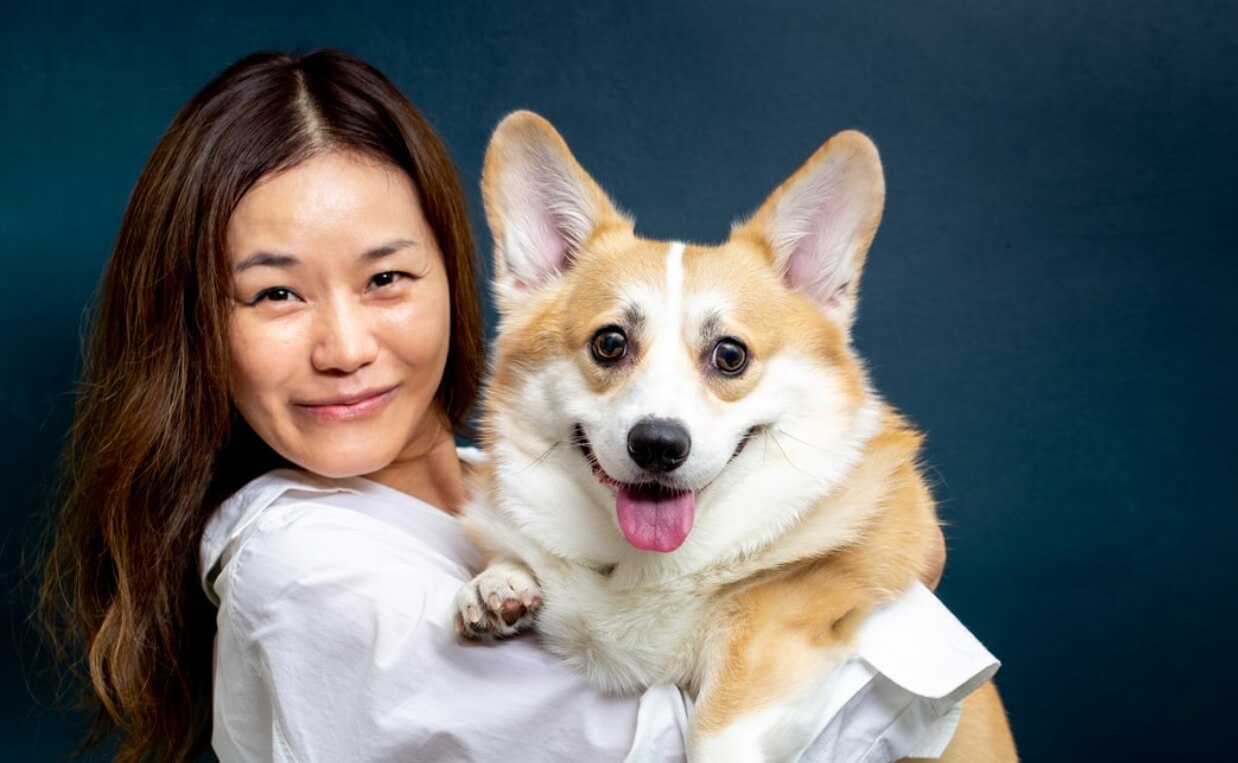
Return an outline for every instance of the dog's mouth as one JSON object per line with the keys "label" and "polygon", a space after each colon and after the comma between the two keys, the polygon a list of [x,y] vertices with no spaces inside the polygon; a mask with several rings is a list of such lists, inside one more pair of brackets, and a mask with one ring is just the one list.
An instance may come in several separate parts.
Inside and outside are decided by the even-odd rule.
{"label": "dog's mouth", "polygon": [[[616,514],[620,529],[628,543],[637,549],[665,553],[676,550],[683,544],[694,524],[697,495],[705,488],[694,490],[666,484],[654,478],[644,483],[626,483],[613,479],[601,466],[580,424],[574,426],[572,441],[580,448],[598,482],[616,490]],[[755,433],[755,426],[740,441],[728,462],[738,456]]]}

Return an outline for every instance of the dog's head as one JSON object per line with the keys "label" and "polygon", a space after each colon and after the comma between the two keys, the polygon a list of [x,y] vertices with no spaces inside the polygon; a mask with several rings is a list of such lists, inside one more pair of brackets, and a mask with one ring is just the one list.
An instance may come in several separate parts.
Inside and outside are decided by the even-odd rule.
{"label": "dog's head", "polygon": [[564,553],[579,554],[583,543],[611,560],[627,546],[644,551],[671,552],[682,546],[758,543],[830,490],[855,459],[874,427],[875,403],[849,338],[862,265],[881,216],[885,185],[876,148],[859,132],[841,132],[824,145],[718,247],[644,240],[578,163],[551,124],[535,114],[517,111],[499,125],[487,151],[483,176],[484,200],[495,244],[496,296],[502,320],[483,426],[506,489],[518,493],[518,519]]}

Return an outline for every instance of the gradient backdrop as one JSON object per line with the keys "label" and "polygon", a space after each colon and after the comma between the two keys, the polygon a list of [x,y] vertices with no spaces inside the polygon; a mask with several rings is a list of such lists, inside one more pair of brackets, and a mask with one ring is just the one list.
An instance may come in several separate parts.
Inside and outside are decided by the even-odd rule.
{"label": "gradient backdrop", "polygon": [[460,165],[480,233],[477,179],[487,133],[506,111],[532,107],[556,123],[581,160],[651,236],[715,242],[829,135],[848,126],[869,132],[883,152],[889,205],[866,270],[857,340],[881,390],[923,428],[951,552],[940,596],[1006,663],[998,678],[1026,761],[1219,759],[1234,755],[1232,631],[1238,567],[1235,459],[1235,217],[1238,212],[1238,13],[1233,3],[1127,2],[729,2],[293,3],[216,2],[197,9],[117,3],[22,3],[6,0],[0,32],[0,354],[6,369],[0,380],[0,488],[6,496],[0,539],[4,647],[0,687],[0,759],[53,760],[71,748],[81,720],[48,709],[56,691],[26,623],[29,586],[21,566],[39,532],[57,449],[66,428],[83,316],[137,174],[161,132],[184,101],[220,68],[254,49],[341,46],[386,70],[438,126]]}

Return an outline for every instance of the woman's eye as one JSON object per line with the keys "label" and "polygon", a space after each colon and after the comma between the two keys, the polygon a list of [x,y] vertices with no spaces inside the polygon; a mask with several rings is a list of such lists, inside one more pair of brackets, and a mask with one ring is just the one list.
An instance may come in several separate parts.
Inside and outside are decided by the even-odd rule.
{"label": "woman's eye", "polygon": [[612,326],[601,329],[595,334],[591,342],[591,351],[595,360],[604,365],[611,365],[622,359],[627,354],[627,337],[621,329]]}
{"label": "woman's eye", "polygon": [[712,363],[724,376],[738,376],[745,370],[748,363],[748,352],[746,347],[736,339],[725,338],[718,341],[713,350]]}
{"label": "woman's eye", "polygon": [[374,288],[381,288],[392,284],[406,277],[406,274],[395,271],[389,271],[377,274],[371,277],[369,285]]}
{"label": "woman's eye", "polygon": [[299,298],[290,288],[284,287],[271,287],[260,291],[249,304],[256,305],[264,301],[280,302],[289,301]]}

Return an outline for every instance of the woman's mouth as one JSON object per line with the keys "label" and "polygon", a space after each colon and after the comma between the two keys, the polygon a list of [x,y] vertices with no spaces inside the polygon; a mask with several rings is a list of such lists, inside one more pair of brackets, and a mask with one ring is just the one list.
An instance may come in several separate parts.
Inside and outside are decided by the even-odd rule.
{"label": "woman's mouth", "polygon": [[294,408],[299,412],[322,422],[341,422],[359,420],[376,414],[383,409],[393,397],[398,385],[389,387],[372,389],[359,392],[308,401],[294,401]]}

